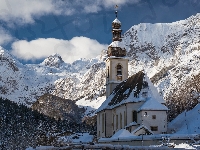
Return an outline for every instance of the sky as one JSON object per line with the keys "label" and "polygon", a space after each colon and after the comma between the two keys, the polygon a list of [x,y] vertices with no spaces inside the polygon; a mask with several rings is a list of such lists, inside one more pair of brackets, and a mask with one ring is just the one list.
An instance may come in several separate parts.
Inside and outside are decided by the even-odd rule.
{"label": "sky", "polygon": [[169,23],[185,19],[200,12],[200,0],[41,0],[0,0],[0,46],[9,51],[21,62],[24,64],[36,63],[41,63],[44,59],[50,55],[57,53],[62,57],[65,62],[70,63],[80,58],[93,58],[100,54],[102,50],[107,49],[108,45],[112,42],[111,28],[111,24],[115,17],[115,5],[118,5],[118,18],[122,23],[122,27],[123,33],[133,26],[142,23]]}

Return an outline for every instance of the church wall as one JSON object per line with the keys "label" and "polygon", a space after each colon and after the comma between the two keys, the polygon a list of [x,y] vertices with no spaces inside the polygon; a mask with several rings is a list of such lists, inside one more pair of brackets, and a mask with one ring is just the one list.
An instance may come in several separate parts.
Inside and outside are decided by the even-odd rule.
{"label": "church wall", "polygon": [[[106,92],[107,90],[106,94],[106,97],[108,97],[119,83],[120,83],[128,78],[128,59],[124,58],[108,58],[106,61]],[[122,67],[122,72],[121,79],[120,81],[117,77],[117,66],[119,63]]]}
{"label": "church wall", "polygon": [[115,83],[111,83],[107,85],[106,86],[106,90],[107,88],[106,93],[106,97],[107,97],[112,93],[115,88],[119,83],[117,83],[113,82]]}
{"label": "church wall", "polygon": [[108,137],[112,136],[112,110],[106,110],[99,112],[97,115],[97,135],[98,139],[100,137]]}
{"label": "church wall", "polygon": [[[132,122],[133,122],[133,118],[132,113],[134,110],[136,111],[142,106],[144,102],[140,102],[136,103],[130,103],[124,104],[120,106],[113,109],[112,112],[112,119],[113,134],[117,132],[118,130],[122,129],[126,126]],[[137,114],[137,117],[139,121],[139,114]]]}
{"label": "church wall", "polygon": [[117,74],[117,70],[116,68],[119,63],[122,67],[122,81],[127,79],[128,77],[128,59],[122,58],[109,58],[106,62],[108,68],[109,65],[109,81],[117,81],[117,77],[116,79]]}
{"label": "church wall", "polygon": [[[133,111],[138,111],[138,109],[145,103],[143,102],[139,102],[137,103],[128,103],[127,106],[127,113],[128,111],[127,116],[127,124],[131,124],[129,123],[133,122]],[[137,114],[137,123],[141,124],[140,123],[140,116],[141,115]]]}
{"label": "church wall", "polygon": [[126,125],[126,106],[124,105],[122,105],[118,107],[113,109],[112,111],[113,119],[112,117],[113,127],[113,134],[117,132],[118,130],[123,129]]}
{"label": "church wall", "polygon": [[98,113],[97,114],[97,137],[103,137],[102,126],[102,114],[104,114],[104,112],[102,111]]}
{"label": "church wall", "polygon": [[106,128],[105,126],[106,130],[105,137],[111,137],[113,135],[112,128],[112,110],[105,110],[106,118],[105,117],[106,121]]}
{"label": "church wall", "polygon": [[156,129],[157,127],[157,131],[151,131],[155,134],[159,134],[167,132],[167,116],[166,111],[141,111],[139,112],[140,118],[141,118],[140,123],[145,125],[145,126],[151,130]]}

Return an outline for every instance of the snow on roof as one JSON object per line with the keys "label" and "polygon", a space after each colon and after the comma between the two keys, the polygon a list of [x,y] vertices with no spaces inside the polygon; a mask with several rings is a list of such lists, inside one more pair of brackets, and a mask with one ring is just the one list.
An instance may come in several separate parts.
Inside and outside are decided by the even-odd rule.
{"label": "snow on roof", "polygon": [[156,98],[157,101],[161,103],[165,103],[165,101],[162,96],[159,95],[161,94],[159,94],[157,89],[150,80],[148,76],[147,75],[146,73],[145,75],[145,80],[147,81],[149,88],[150,90],[151,88],[151,96],[155,98]]}
{"label": "snow on roof", "polygon": [[152,135],[154,133],[144,125],[142,125],[140,126],[131,132],[131,134],[135,134],[137,132],[142,129],[148,130],[148,133],[149,131]]}
{"label": "snow on roof", "polygon": [[[168,110],[166,106],[165,106],[160,103],[164,101],[162,97],[159,95],[157,90],[143,71],[141,71],[133,75],[126,80],[122,82],[114,89],[112,93],[104,102],[99,108],[97,111],[97,113],[105,109],[111,109],[126,103],[135,102],[133,103],[144,101],[146,101],[138,111],[143,110]],[[147,97],[142,96],[143,92],[146,93],[144,92],[148,93],[147,96]]]}
{"label": "snow on roof", "polygon": [[96,112],[98,113],[99,112],[105,109],[109,109],[110,108],[111,109],[108,104],[109,104],[115,95],[113,92],[102,104],[97,110]]}
{"label": "snow on roof", "polygon": [[[138,98],[137,96],[140,91],[141,86],[142,88],[143,81],[142,83],[144,74],[142,71],[139,72],[130,77],[126,80],[122,82],[114,89],[112,93],[104,102],[99,108],[97,111],[98,112],[99,112],[105,109],[111,109],[120,105],[124,103],[133,102],[145,101],[143,100],[145,99],[140,97]],[[127,89],[129,89],[130,87],[129,93],[127,93]]]}
{"label": "snow on roof", "polygon": [[118,131],[110,138],[113,139],[119,139],[124,137],[128,137],[135,136],[129,132],[129,131],[125,129],[122,129]]}
{"label": "snow on roof", "polygon": [[164,110],[164,111],[168,110],[168,108],[162,104],[160,103],[152,97],[150,98],[148,98],[146,102],[138,109],[138,111],[145,110]]}
{"label": "snow on roof", "polygon": [[168,124],[168,130],[172,130],[176,133],[173,134],[199,134],[200,132],[200,127],[199,129],[200,121],[200,104],[198,104],[191,110],[186,112],[186,111],[177,116],[177,117]]}
{"label": "snow on roof", "polygon": [[121,22],[116,18],[113,22],[113,23],[117,23],[121,24]]}
{"label": "snow on roof", "polygon": [[125,128],[133,126],[138,125],[135,121],[130,123],[126,126],[125,127]]}
{"label": "snow on roof", "polygon": [[114,47],[118,47],[125,48],[124,42],[122,41],[114,41],[108,46]]}
{"label": "snow on roof", "polygon": [[93,141],[94,136],[89,134],[90,133],[76,133],[69,136],[65,136],[60,138],[63,139],[64,141],[68,141],[69,140],[73,143],[88,143]]}

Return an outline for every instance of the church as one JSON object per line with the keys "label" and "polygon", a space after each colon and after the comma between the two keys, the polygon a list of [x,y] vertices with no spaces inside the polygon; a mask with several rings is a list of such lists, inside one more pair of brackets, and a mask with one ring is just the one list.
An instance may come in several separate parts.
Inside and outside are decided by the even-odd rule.
{"label": "church", "polygon": [[137,136],[145,134],[147,135],[154,134],[162,134],[167,132],[167,114],[168,108],[164,105],[165,103],[164,99],[160,96],[156,88],[144,72],[145,71],[140,71],[132,76],[128,77],[128,59],[126,56],[126,52],[121,35],[121,23],[117,17],[117,10],[116,13],[116,17],[112,24],[112,43],[108,46],[106,62],[106,99],[98,109],[97,112],[97,138],[107,137],[112,137],[115,133],[122,129],[126,129],[132,134]]}

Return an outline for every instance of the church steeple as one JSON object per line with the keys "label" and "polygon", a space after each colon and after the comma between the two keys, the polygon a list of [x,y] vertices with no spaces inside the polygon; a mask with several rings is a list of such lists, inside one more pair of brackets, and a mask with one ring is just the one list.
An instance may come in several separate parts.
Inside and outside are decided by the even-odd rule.
{"label": "church steeple", "polygon": [[116,17],[115,19],[112,23],[112,30],[113,36],[112,41],[121,41],[122,39],[121,38],[121,34],[122,30],[120,29],[121,25],[121,22],[118,20],[117,15],[118,14],[117,10],[115,11]]}
{"label": "church steeple", "polygon": [[128,59],[124,56],[126,56],[126,51],[121,35],[122,30],[121,29],[121,23],[118,19],[118,13],[116,9],[115,13],[116,17],[112,23],[112,43],[109,45],[107,53],[108,54],[108,58],[106,60],[106,68],[107,72],[106,85],[106,97],[108,97],[110,95],[117,85],[123,81],[128,78]]}
{"label": "church steeple", "polygon": [[112,40],[113,42],[109,45],[108,50],[108,54],[109,58],[111,56],[122,57],[126,56],[126,51],[124,47],[124,45],[122,41],[121,33],[122,33],[121,27],[121,23],[118,19],[117,16],[118,18],[118,12],[116,9],[115,13],[116,17],[112,23]]}

